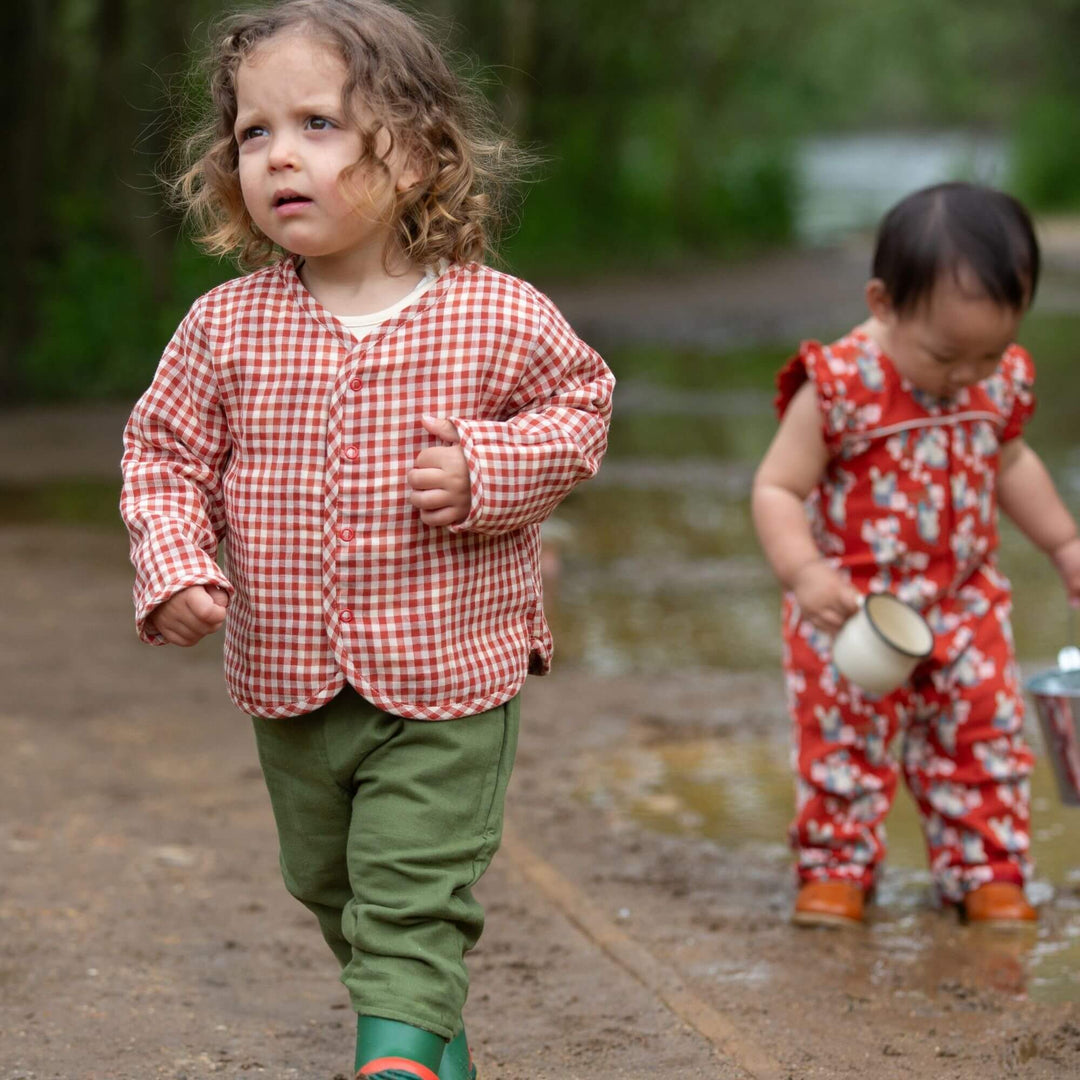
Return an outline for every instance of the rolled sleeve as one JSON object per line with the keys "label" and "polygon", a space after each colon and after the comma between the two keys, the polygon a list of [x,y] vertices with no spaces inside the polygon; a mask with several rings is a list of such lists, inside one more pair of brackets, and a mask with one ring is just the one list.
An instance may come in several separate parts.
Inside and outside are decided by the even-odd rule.
{"label": "rolled sleeve", "polygon": [[166,348],[152,384],[133,409],[124,433],[123,488],[120,510],[130,536],[131,557],[136,571],[134,594],[137,633],[149,644],[164,644],[164,639],[146,625],[152,611],[181,590],[197,584],[215,584],[232,594],[232,586],[214,560],[226,529],[220,477],[232,445],[199,325],[198,312],[193,307]]}
{"label": "rolled sleeve", "polygon": [[511,401],[516,410],[505,422],[452,417],[469,470],[471,502],[468,517],[450,529],[498,535],[544,520],[575,485],[595,475],[606,448],[615,378],[599,355],[576,336],[552,304],[543,296],[542,331]]}

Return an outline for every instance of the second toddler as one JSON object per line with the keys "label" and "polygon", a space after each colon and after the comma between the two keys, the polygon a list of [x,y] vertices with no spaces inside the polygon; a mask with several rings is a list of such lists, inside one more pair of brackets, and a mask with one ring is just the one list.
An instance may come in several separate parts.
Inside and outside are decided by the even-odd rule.
{"label": "second toddler", "polygon": [[[1041,258],[1026,210],[1007,194],[971,184],[949,183],[919,191],[900,202],[881,222],[866,296],[870,318],[830,346],[809,342],[779,375],[781,425],[754,479],[753,513],[761,544],[786,592],[783,609],[783,660],[795,742],[798,812],[791,829],[800,883],[794,918],[800,924],[849,924],[861,921],[885,854],[885,823],[901,769],[920,811],[935,887],[970,920],[1016,927],[1036,918],[1023,892],[1029,873],[1031,751],[1022,737],[1023,709],[1010,626],[1011,589],[997,562],[999,508],[1054,562],[1073,604],[1080,603],[1080,537],[1042,462],[1021,434],[1034,406],[1032,359],[1013,339],[1035,293]],[[879,699],[840,677],[831,659],[831,639],[867,593],[888,590],[923,612],[935,634],[934,650],[904,687]],[[889,745],[903,731],[901,759],[895,761]]]}

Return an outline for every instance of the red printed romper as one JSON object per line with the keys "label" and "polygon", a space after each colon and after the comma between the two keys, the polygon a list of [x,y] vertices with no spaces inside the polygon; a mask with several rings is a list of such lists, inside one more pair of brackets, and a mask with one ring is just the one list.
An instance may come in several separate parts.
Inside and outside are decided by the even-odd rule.
{"label": "red printed romper", "polygon": [[[1000,445],[1018,435],[1034,408],[1032,363],[1026,351],[1011,345],[993,376],[945,401],[913,388],[865,333],[856,330],[830,346],[807,342],[778,376],[777,408],[781,415],[807,377],[815,386],[830,463],[807,505],[817,545],[861,592],[889,590],[921,610],[935,633],[935,649],[906,686],[879,699],[861,691],[839,675],[830,660],[831,639],[802,618],[791,593],[784,598],[783,658],[789,707],[793,719],[797,814],[790,831],[800,880],[847,879],[869,889],[885,852],[884,819],[893,801],[900,767],[919,808],[935,885],[945,900],[958,903],[965,893],[993,879],[1022,884],[1029,874],[1029,779],[1033,758],[1021,735],[1023,712],[1010,625],[1010,585],[996,565],[997,531],[996,484]],[[897,763],[889,747],[898,731],[903,734]]]}

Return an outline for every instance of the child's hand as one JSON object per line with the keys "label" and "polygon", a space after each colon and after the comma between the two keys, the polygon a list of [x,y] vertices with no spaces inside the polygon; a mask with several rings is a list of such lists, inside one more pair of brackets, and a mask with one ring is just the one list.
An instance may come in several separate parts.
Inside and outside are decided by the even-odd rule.
{"label": "child's hand", "polygon": [[214,585],[196,585],[182,590],[154,610],[147,620],[148,624],[171,644],[187,647],[193,646],[204,637],[218,630],[225,621],[229,595],[224,589]]}
{"label": "child's hand", "polygon": [[467,464],[457,431],[451,421],[424,416],[420,420],[426,431],[450,445],[425,448],[419,453],[407,477],[410,490],[409,502],[420,511],[421,522],[430,526],[449,526],[467,519],[471,503],[471,487]]}
{"label": "child's hand", "polygon": [[1051,558],[1065,585],[1072,606],[1080,607],[1080,535],[1057,547],[1051,554]]}
{"label": "child's hand", "polygon": [[790,584],[802,614],[817,628],[831,635],[835,635],[844,623],[859,610],[861,596],[847,579],[823,559],[817,559],[807,564],[797,572]]}

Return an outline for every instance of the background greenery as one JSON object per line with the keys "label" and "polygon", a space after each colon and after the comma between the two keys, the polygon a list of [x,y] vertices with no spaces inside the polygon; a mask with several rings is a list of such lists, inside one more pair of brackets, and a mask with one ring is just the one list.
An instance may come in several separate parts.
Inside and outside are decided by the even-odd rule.
{"label": "background greenery", "polygon": [[[524,274],[593,274],[637,264],[661,269],[682,260],[729,258],[790,241],[798,192],[793,153],[799,139],[815,132],[965,129],[1003,133],[1014,146],[1012,188],[1039,211],[1080,208],[1080,1],[930,0],[679,0],[431,0],[415,6],[444,21],[448,41],[470,67],[479,63],[496,107],[521,140],[538,148],[546,159],[541,182],[529,186],[521,225],[503,248],[507,265]],[[0,19],[10,51],[0,75],[10,165],[8,214],[2,215],[7,273],[0,306],[0,401],[133,395],[143,387],[164,342],[193,297],[234,270],[196,254],[164,207],[152,175],[178,124],[168,93],[187,66],[190,46],[205,40],[205,24],[223,5],[215,0],[35,0],[5,6]]]}

